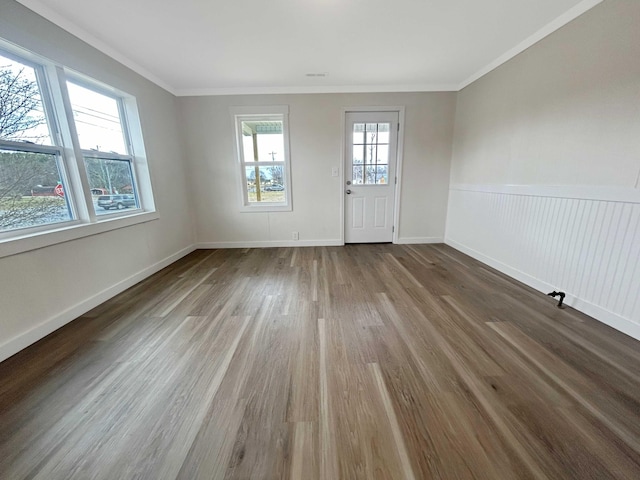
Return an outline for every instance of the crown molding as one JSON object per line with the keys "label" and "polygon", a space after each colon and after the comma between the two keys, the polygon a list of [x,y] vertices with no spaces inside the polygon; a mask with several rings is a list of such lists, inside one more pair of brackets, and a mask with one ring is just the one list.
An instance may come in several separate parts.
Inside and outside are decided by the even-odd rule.
{"label": "crown molding", "polygon": [[21,4],[52,22],[155,84],[176,96],[213,96],[236,95],[285,94],[359,93],[444,92],[458,92],[529,48],[533,45],[599,4],[605,0],[584,0],[540,29],[532,35],[485,66],[459,84],[420,84],[398,85],[352,85],[264,87],[221,87],[186,89],[175,88],[103,41],[78,26],[53,10],[43,0],[16,0]]}
{"label": "crown molding", "polygon": [[148,80],[172,94],[176,95],[174,88],[152,73],[129,58],[124,54],[75,24],[49,7],[46,3],[40,0],[15,0],[19,3],[63,29],[93,47],[137,73]]}
{"label": "crown molding", "polygon": [[221,88],[179,89],[175,92],[177,96],[209,96],[242,95],[281,94],[312,94],[335,93],[390,93],[413,92],[454,92],[458,90],[458,86],[454,84],[417,84],[413,85],[365,85],[307,86],[269,87],[241,87]]}

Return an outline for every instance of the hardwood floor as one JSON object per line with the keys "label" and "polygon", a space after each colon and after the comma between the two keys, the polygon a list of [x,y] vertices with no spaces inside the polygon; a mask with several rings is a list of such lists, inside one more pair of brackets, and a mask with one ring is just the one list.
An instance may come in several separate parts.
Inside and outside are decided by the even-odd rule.
{"label": "hardwood floor", "polygon": [[534,291],[446,246],[353,245],[337,247],[197,251],[0,364],[0,479],[316,479],[640,479],[640,343],[571,309],[557,310],[554,300]]}

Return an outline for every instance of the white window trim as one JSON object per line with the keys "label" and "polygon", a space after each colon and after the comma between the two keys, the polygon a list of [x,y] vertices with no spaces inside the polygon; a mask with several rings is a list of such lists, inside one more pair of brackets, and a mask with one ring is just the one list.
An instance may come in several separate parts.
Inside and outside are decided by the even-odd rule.
{"label": "white window trim", "polygon": [[[70,194],[70,202],[75,218],[69,221],[1,232],[0,237],[0,258],[17,254],[154,220],[161,218],[156,211],[150,174],[143,140],[139,114],[135,97],[77,72],[68,69],[50,60],[0,38],[0,49],[37,69],[39,77],[42,81],[41,94],[54,145],[41,146],[7,141],[1,142],[8,149],[58,152],[63,158],[60,163],[61,173],[65,178],[65,188]],[[98,216],[93,210],[88,180],[84,167],[83,153],[79,145],[66,84],[68,80],[117,99],[120,108],[126,144],[129,154],[122,156],[130,159],[140,207]]]}
{"label": "white window trim", "polygon": [[[275,106],[252,106],[230,107],[230,113],[233,121],[234,153],[236,164],[236,173],[239,197],[240,212],[289,212],[293,210],[292,194],[291,165],[289,139],[289,105],[277,105]],[[274,163],[283,165],[284,174],[285,202],[252,202],[248,202],[248,195],[245,169],[242,154],[241,121],[249,119],[267,119],[271,117],[277,117],[283,121],[283,136],[285,160]],[[266,162],[264,166],[268,166],[271,164]]]}

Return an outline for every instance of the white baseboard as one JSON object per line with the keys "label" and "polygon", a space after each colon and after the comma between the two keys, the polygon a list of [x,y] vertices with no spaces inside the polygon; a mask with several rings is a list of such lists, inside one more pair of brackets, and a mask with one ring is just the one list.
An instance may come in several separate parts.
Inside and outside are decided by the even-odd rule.
{"label": "white baseboard", "polygon": [[203,242],[196,244],[196,248],[201,249],[222,249],[245,248],[262,248],[285,247],[302,247],[325,246],[343,246],[344,242],[341,240],[335,239],[337,240],[285,240],[263,241],[250,241],[228,242]]}
{"label": "white baseboard", "polygon": [[195,246],[192,245],[150,266],[85,300],[51,317],[42,323],[0,345],[0,362],[6,359],[39,340],[94,308],[160,270],[171,264],[195,250]]}
{"label": "white baseboard", "polygon": [[[286,247],[303,247],[326,246],[344,246],[344,241],[337,239],[333,240],[302,240],[296,241],[292,240],[280,241],[249,241],[227,242],[203,242],[196,244],[196,248],[201,249],[222,249],[245,248],[263,248]],[[398,244],[423,244],[444,243],[444,237],[402,237],[398,239]]]}
{"label": "white baseboard", "polygon": [[[586,301],[567,292],[564,303],[590,316],[640,341],[640,325],[619,315]],[[445,238],[445,243],[452,247],[531,287],[545,294],[556,289],[556,287],[538,279],[473,249],[455,241],[449,238]]]}
{"label": "white baseboard", "polygon": [[442,237],[399,237],[397,243],[398,244],[425,244],[444,243],[444,238]]}

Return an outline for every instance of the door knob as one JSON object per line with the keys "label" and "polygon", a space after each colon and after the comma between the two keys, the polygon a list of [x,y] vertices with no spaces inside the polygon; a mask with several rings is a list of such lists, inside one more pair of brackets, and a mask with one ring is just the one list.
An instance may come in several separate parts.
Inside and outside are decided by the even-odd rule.
{"label": "door knob", "polygon": [[349,189],[347,189],[345,193],[347,194],[351,194],[351,190]]}
{"label": "door knob", "polygon": [[349,180],[345,183],[348,185],[351,185],[352,182]]}

